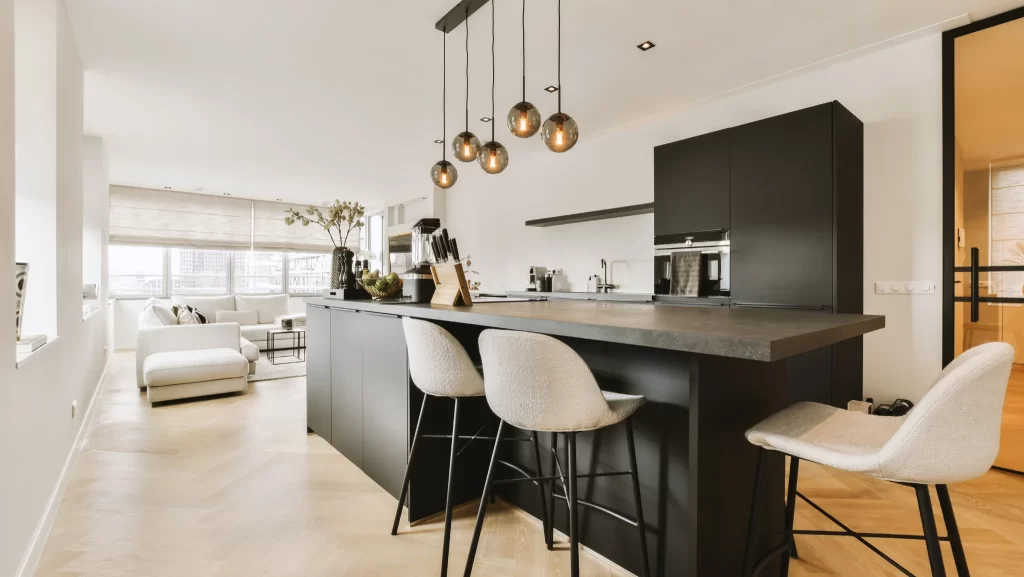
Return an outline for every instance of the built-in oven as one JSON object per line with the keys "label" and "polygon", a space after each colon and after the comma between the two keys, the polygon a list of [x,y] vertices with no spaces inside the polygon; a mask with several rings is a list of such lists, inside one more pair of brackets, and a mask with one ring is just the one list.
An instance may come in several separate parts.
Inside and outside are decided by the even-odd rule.
{"label": "built-in oven", "polygon": [[730,293],[730,248],[729,231],[718,230],[664,235],[655,235],[654,294],[667,296],[690,297],[728,297]]}

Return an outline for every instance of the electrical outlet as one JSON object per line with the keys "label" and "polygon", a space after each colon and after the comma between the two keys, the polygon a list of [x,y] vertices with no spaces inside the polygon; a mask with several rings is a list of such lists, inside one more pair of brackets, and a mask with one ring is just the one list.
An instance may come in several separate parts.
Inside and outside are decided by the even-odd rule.
{"label": "electrical outlet", "polygon": [[71,416],[73,419],[76,417],[78,404],[77,400],[73,400],[72,404],[71,405]]}
{"label": "electrical outlet", "polygon": [[875,294],[911,295],[929,295],[935,293],[935,285],[930,281],[875,281]]}

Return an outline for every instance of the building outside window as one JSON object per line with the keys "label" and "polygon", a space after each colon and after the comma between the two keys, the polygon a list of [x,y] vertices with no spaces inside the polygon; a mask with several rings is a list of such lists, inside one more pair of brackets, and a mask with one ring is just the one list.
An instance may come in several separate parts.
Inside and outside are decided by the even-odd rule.
{"label": "building outside window", "polygon": [[164,272],[164,249],[159,247],[147,247],[116,245],[110,245],[108,253],[109,273],[109,291],[111,295],[134,297],[149,296],[161,296],[165,293]]}
{"label": "building outside window", "polygon": [[229,252],[225,251],[173,248],[170,251],[170,294],[175,295],[220,295],[229,293],[228,282],[228,266]]}
{"label": "building outside window", "polygon": [[331,259],[331,254],[295,253],[290,253],[288,257],[288,285],[290,293],[318,293],[330,287]]}
{"label": "building outside window", "polygon": [[233,262],[233,292],[237,294],[271,294],[283,292],[284,258],[283,252],[262,252],[248,251],[231,253]]}

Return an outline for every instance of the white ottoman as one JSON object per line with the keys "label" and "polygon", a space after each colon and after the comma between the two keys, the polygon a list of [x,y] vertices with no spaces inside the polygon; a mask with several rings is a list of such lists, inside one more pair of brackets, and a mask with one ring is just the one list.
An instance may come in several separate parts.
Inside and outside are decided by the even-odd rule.
{"label": "white ottoman", "polygon": [[239,351],[227,348],[216,348],[200,350],[154,353],[145,359],[143,369],[144,384],[147,388],[148,400],[154,402],[234,392],[244,392],[247,387],[247,377],[250,362]]}

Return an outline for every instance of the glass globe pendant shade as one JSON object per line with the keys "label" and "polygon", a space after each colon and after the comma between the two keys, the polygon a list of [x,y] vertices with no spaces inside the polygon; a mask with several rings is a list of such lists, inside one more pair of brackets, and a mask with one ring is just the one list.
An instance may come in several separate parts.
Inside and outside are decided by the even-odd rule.
{"label": "glass globe pendant shade", "polygon": [[507,116],[507,122],[509,130],[516,136],[522,138],[527,138],[533,136],[540,129],[541,123],[541,118],[539,110],[531,103],[524,101],[513,106],[510,110]]}
{"label": "glass globe pendant shade", "polygon": [[577,142],[579,135],[578,126],[575,120],[566,114],[559,112],[551,116],[544,122],[542,130],[542,137],[547,147],[554,152],[565,152],[572,148]]}
{"label": "glass globe pendant shade", "polygon": [[485,172],[492,174],[496,174],[501,172],[507,167],[509,159],[507,149],[502,145],[494,140],[483,145],[480,150],[477,159],[478,162]]}
{"label": "glass globe pendant shade", "polygon": [[431,170],[431,178],[435,186],[444,189],[449,188],[455,184],[458,178],[458,173],[456,167],[451,163],[445,160],[441,160],[434,165]]}
{"label": "glass globe pendant shade", "polygon": [[481,145],[479,138],[470,132],[466,131],[459,134],[452,140],[452,147],[453,153],[457,159],[463,162],[470,162],[476,159]]}

